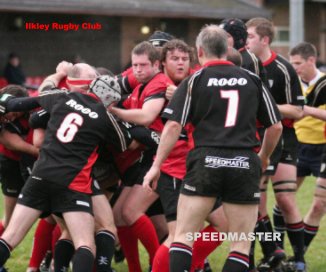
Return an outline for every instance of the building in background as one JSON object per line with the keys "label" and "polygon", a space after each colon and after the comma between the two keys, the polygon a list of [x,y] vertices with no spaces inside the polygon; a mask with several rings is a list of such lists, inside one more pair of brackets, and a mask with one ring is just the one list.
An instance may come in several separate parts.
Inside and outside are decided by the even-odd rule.
{"label": "building in background", "polygon": [[[53,72],[57,63],[62,60],[74,61],[78,57],[95,66],[104,66],[117,73],[130,63],[130,52],[134,45],[143,40],[147,39],[154,30],[161,30],[166,31],[194,46],[196,36],[203,25],[209,23],[218,23],[226,17],[238,17],[245,21],[253,17],[259,16],[273,19],[278,31],[275,48],[286,55],[288,51],[289,1],[274,0],[154,0],[42,0],[1,0],[0,5],[0,69],[4,66],[5,60],[9,52],[17,52],[21,57],[27,76],[42,76]],[[306,17],[311,11],[313,15],[306,18],[306,37],[320,49],[322,60],[326,59],[326,51],[321,49],[321,45],[325,46],[326,15],[325,3],[314,1],[306,1]],[[40,24],[76,24],[80,26],[79,30],[30,30],[28,23]],[[83,23],[89,24],[84,29],[80,29]]]}

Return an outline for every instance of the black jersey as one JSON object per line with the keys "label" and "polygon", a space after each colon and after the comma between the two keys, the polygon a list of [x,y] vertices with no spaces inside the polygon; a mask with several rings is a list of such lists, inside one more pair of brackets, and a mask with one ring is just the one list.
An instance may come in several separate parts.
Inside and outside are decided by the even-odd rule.
{"label": "black jersey", "polygon": [[244,48],[243,48],[238,51],[240,52],[242,59],[242,63],[241,67],[250,71],[258,75],[263,82],[267,87],[267,74],[265,69],[260,59],[259,59],[252,53],[248,50]]}
{"label": "black jersey", "polygon": [[274,98],[277,104],[281,105],[284,104],[289,104],[303,106],[304,104],[304,100],[299,79],[294,69],[290,63],[285,59],[279,55],[272,51],[272,56],[268,60],[263,63],[267,73],[267,77],[270,91]]}
{"label": "black jersey", "polygon": [[97,150],[99,144],[105,141],[114,145],[119,151],[124,151],[131,142],[131,138],[125,127],[117,122],[111,114],[107,112],[103,104],[99,102],[96,96],[92,94],[83,94],[74,92],[52,91],[43,93],[45,94],[35,98],[42,107],[51,115],[47,127],[44,142],[40,151],[40,155],[34,167],[32,174],[33,177],[40,180],[45,179],[68,187],[73,190],[91,194],[91,169],[98,156]]}
{"label": "black jersey", "polygon": [[321,106],[326,104],[326,75],[324,75],[315,83],[313,88],[311,92],[310,91],[306,98],[306,104],[310,106],[317,107]]}
{"label": "black jersey", "polygon": [[251,148],[259,145],[256,135],[256,118],[265,126],[268,127],[276,123],[280,120],[280,115],[276,105],[268,90],[262,83],[258,76],[244,69],[238,67],[227,61],[214,61],[206,64],[205,67],[186,79],[180,84],[171,101],[165,109],[163,113],[163,117],[176,121],[184,126],[189,120],[194,126],[194,131],[193,135],[195,147],[209,146],[216,147],[245,148]]}

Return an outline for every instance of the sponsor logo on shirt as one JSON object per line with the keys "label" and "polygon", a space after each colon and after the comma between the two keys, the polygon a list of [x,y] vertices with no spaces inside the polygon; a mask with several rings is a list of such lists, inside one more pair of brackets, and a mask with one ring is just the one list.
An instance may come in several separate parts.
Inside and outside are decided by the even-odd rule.
{"label": "sponsor logo on shirt", "polygon": [[243,78],[229,78],[231,79],[223,78],[209,78],[207,86],[209,87],[212,86],[234,86],[238,85],[243,86],[247,84],[247,79]]}
{"label": "sponsor logo on shirt", "polygon": [[212,168],[218,168],[222,167],[229,168],[234,168],[249,169],[250,167],[248,159],[250,158],[246,157],[238,156],[234,158],[226,158],[211,156],[206,156],[205,161],[205,167]]}
{"label": "sponsor logo on shirt", "polygon": [[98,118],[98,114],[95,112],[91,111],[91,109],[87,108],[82,105],[77,103],[74,99],[70,99],[70,100],[66,102],[66,106],[67,105],[76,110],[82,113],[82,114],[87,115],[91,118],[93,119],[97,119]]}

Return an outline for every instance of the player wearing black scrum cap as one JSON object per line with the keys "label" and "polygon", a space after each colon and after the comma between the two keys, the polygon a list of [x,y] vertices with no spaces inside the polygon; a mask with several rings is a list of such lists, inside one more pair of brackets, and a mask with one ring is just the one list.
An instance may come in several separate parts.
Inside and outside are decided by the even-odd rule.
{"label": "player wearing black scrum cap", "polygon": [[237,18],[229,18],[223,20],[219,26],[227,32],[228,36],[228,45],[234,48],[240,52],[242,58],[242,62],[241,66],[246,69],[256,74],[261,78],[264,83],[266,83],[266,73],[260,60],[252,53],[245,48],[247,38],[248,34],[246,25],[243,21]]}

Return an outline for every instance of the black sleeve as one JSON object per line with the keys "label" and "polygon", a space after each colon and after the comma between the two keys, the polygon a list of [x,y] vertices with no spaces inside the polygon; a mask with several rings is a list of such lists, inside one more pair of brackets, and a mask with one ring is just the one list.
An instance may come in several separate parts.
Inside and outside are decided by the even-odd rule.
{"label": "black sleeve", "polygon": [[156,149],[158,146],[160,140],[160,136],[154,131],[142,126],[135,126],[128,129],[131,135],[131,137],[147,147],[151,149]]}
{"label": "black sleeve", "polygon": [[16,98],[9,100],[6,106],[6,110],[9,112],[22,112],[29,111],[38,107],[40,107],[40,105],[38,97],[25,97],[21,98]]}
{"label": "black sleeve", "polygon": [[49,113],[42,109],[42,110],[32,113],[29,119],[29,126],[34,129],[40,128],[45,129],[46,129],[48,121],[49,121],[50,115]]}
{"label": "black sleeve", "polygon": [[126,150],[131,143],[132,142],[132,138],[127,128],[121,122],[117,121],[113,115],[111,113],[107,112],[108,119],[108,132],[106,140],[108,145],[113,145],[117,151],[121,151],[122,152]]}
{"label": "black sleeve", "polygon": [[279,111],[276,103],[266,86],[260,82],[260,87],[261,91],[260,96],[260,103],[259,105],[257,117],[260,123],[262,123],[264,127],[268,127],[274,124],[275,124],[281,120],[281,115]]}

